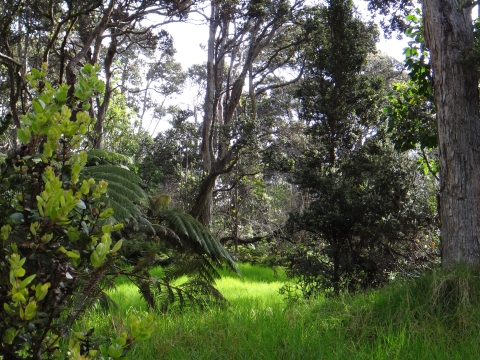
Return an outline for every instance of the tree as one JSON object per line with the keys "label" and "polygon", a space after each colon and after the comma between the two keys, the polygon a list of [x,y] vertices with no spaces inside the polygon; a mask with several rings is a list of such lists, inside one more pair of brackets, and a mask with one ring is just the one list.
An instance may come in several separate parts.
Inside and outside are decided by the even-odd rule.
{"label": "tree", "polygon": [[434,225],[435,203],[430,179],[419,173],[416,161],[396,152],[382,136],[377,135],[355,151],[348,158],[338,162],[336,172],[318,172],[309,178],[310,183],[302,183],[301,186],[308,186],[311,201],[304,211],[292,214],[287,225],[286,234],[296,245],[286,257],[289,264],[289,275],[295,279],[304,296],[309,297],[325,291],[337,294],[343,291],[354,292],[384,285],[393,277],[419,273],[437,260],[437,239]]}
{"label": "tree", "polygon": [[[478,83],[479,76],[475,68],[465,61],[469,51],[474,47],[474,32],[471,14],[473,4],[451,0],[443,1],[437,0],[421,1],[426,45],[430,52],[430,61],[433,72],[433,78],[438,136],[440,172],[439,210],[441,223],[442,262],[445,267],[450,267],[464,262],[471,265],[480,263],[480,224],[477,219],[480,208],[480,156],[476,144],[480,142]],[[370,1],[370,7],[386,9],[390,6],[399,6],[401,1]]]}
{"label": "tree", "polygon": [[[248,4],[211,1],[211,12],[207,19],[209,26],[209,36],[207,47],[206,89],[203,118],[201,151],[205,174],[196,201],[191,210],[191,214],[206,224],[210,224],[212,197],[212,193],[218,176],[231,171],[239,153],[254,133],[256,112],[255,103],[258,94],[286,83],[285,80],[275,74],[276,70],[290,66],[295,58],[295,49],[303,37],[295,31],[295,25],[300,14],[301,1],[290,2],[281,0],[277,1],[252,2]],[[249,102],[248,112],[240,114],[238,107],[242,99]],[[247,77],[249,90],[247,98],[243,92]],[[272,85],[272,79],[277,82]],[[294,34],[300,35],[296,39]]]}
{"label": "tree", "polygon": [[[69,99],[74,99],[73,90],[79,69],[86,63],[92,64],[102,63],[105,79],[105,91],[95,104],[91,99],[89,111],[91,116],[96,118],[92,133],[93,147],[102,148],[103,126],[111,99],[115,92],[115,60],[130,49],[142,49],[143,54],[153,56],[158,49],[161,54],[173,55],[170,36],[165,32],[158,30],[163,24],[185,16],[188,6],[184,4],[160,1],[123,1],[111,0],[105,3],[95,0],[85,0],[73,2],[60,0],[52,1],[40,1],[20,0],[9,4],[1,2],[1,34],[3,40],[0,44],[0,73],[4,81],[2,98],[7,98],[8,102],[2,103],[3,129],[13,123],[17,129],[20,124],[19,114],[24,113],[30,97],[23,77],[30,67],[41,68],[43,63],[47,65],[46,70],[52,77],[53,84],[65,83],[70,86],[68,95]],[[161,22],[147,24],[144,20],[153,14],[165,16]],[[158,71],[153,67],[152,77],[158,79]],[[168,65],[174,69],[175,65],[171,60]]]}
{"label": "tree", "polygon": [[386,136],[382,117],[386,96],[383,77],[380,72],[375,73],[367,63],[368,53],[375,50],[376,29],[370,24],[364,23],[356,17],[350,0],[330,0],[326,6],[312,9],[306,24],[309,41],[303,52],[305,59],[305,72],[297,93],[301,103],[300,119],[306,122],[306,143],[299,149],[300,155],[295,157],[295,184],[309,192],[309,202],[304,210],[292,214],[287,228],[297,247],[290,257],[291,275],[297,278],[304,295],[309,296],[326,289],[338,294],[342,290],[354,291],[385,284],[393,273],[406,266],[401,261],[420,266],[435,257],[423,247],[425,239],[435,242],[430,185],[415,169],[417,164],[406,156],[397,154]]}
{"label": "tree", "polygon": [[[106,285],[101,283],[118,258],[118,252],[122,245],[122,240],[114,241],[113,234],[122,228],[124,224],[111,224],[113,210],[99,200],[107,191],[108,182],[102,180],[80,179],[88,158],[86,151],[79,149],[88,127],[92,120],[85,110],[77,112],[76,121],[71,121],[71,111],[86,102],[91,94],[101,93],[104,84],[96,76],[97,69],[87,64],[79,75],[83,82],[74,89],[75,103],[67,102],[68,86],[64,84],[54,88],[46,79],[46,72],[35,70],[27,78],[33,95],[32,110],[22,116],[21,126],[18,130],[18,139],[22,145],[10,153],[2,167],[2,183],[0,200],[3,204],[0,217],[1,249],[6,261],[0,263],[0,312],[2,319],[0,327],[0,356],[11,359],[40,359],[59,355],[58,342],[68,334],[74,322],[98,299]],[[110,355],[120,357],[137,337],[149,336],[153,331],[155,324],[151,316],[146,322],[132,319],[140,325],[139,329],[118,337],[108,349]],[[80,354],[79,342],[71,341],[72,351]],[[99,352],[88,349],[88,356],[93,358]],[[102,344],[100,353],[107,358],[107,349]]]}

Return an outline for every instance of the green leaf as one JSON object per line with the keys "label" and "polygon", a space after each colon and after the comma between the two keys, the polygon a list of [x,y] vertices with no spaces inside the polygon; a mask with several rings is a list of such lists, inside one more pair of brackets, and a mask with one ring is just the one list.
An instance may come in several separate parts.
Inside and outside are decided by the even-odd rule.
{"label": "green leaf", "polygon": [[13,328],[8,328],[5,332],[5,333],[2,339],[4,343],[8,344],[12,344],[19,331],[19,330],[16,329],[12,327]]}
{"label": "green leaf", "polygon": [[31,71],[31,73],[34,77],[36,79],[42,79],[43,77],[41,72],[34,68],[31,68],[30,73]]}
{"label": "green leaf", "polygon": [[36,276],[35,274],[33,275],[32,275],[26,278],[21,282],[19,286],[20,288],[24,288],[27,287]]}
{"label": "green leaf", "polygon": [[17,130],[17,136],[20,141],[20,142],[24,143],[24,144],[29,142],[31,138],[31,134],[29,130],[22,128],[21,128]]}
{"label": "green leaf", "polygon": [[77,252],[71,251],[67,251],[66,254],[69,258],[80,258],[80,254]]}
{"label": "green leaf", "polygon": [[116,343],[111,345],[110,345],[108,349],[108,355],[115,359],[120,358],[123,352],[123,347]]}
{"label": "green leaf", "polygon": [[108,352],[105,346],[101,344],[99,348],[102,355],[104,359],[108,359]]}
{"label": "green leaf", "polygon": [[[104,261],[104,257],[98,256],[100,255],[96,252],[98,251],[93,251],[90,257],[91,264],[96,268],[100,267],[103,265]],[[98,245],[102,245],[104,244],[100,244]]]}
{"label": "green leaf", "polygon": [[35,99],[33,100],[32,101],[32,106],[34,110],[37,114],[39,113],[43,113],[44,109],[44,108],[40,102],[39,100]]}
{"label": "green leaf", "polygon": [[3,304],[5,312],[10,315],[14,314],[13,313],[13,311],[6,302]]}
{"label": "green leaf", "polygon": [[24,276],[26,272],[25,269],[21,268],[14,270],[14,275],[17,277],[22,277]]}
{"label": "green leaf", "polygon": [[12,299],[15,303],[19,302],[23,302],[22,303],[26,302],[26,301],[25,297],[20,293],[19,292],[15,293],[12,297]]}
{"label": "green leaf", "polygon": [[62,102],[66,101],[67,95],[67,91],[65,90],[60,90],[55,94],[55,98],[60,102]]}
{"label": "green leaf", "polygon": [[25,315],[24,313],[25,320],[29,320],[33,318],[36,315],[37,305],[36,301],[32,301],[26,306],[25,311]]}
{"label": "green leaf", "polygon": [[48,290],[51,284],[49,283],[42,284],[38,283],[35,289],[35,296],[37,300],[38,301],[42,301],[40,300],[44,299],[48,292]]}
{"label": "green leaf", "polygon": [[123,241],[124,240],[121,240],[117,241],[111,250],[111,252],[116,252],[121,248]]}

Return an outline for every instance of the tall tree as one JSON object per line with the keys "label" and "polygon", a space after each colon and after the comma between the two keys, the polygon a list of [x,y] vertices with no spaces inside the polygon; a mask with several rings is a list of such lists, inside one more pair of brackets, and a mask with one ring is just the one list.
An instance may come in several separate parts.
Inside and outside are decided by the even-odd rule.
{"label": "tall tree", "polygon": [[[474,47],[474,30],[472,22],[472,3],[453,0],[421,0],[423,16],[425,41],[429,50],[432,69],[438,133],[440,173],[439,209],[441,224],[442,261],[446,268],[463,262],[470,264],[480,264],[480,222],[478,216],[480,212],[480,153],[477,145],[480,141],[480,131],[478,85],[479,75],[475,68],[465,61],[469,51]],[[402,3],[412,5],[411,1],[382,0],[384,1],[369,0],[371,8],[387,10],[397,7]]]}
{"label": "tall tree", "polygon": [[[212,193],[218,176],[231,171],[240,151],[248,141],[255,127],[255,98],[259,93],[275,87],[282,86],[280,77],[275,75],[275,70],[287,67],[295,56],[294,48],[298,45],[299,39],[294,37],[296,20],[300,15],[301,0],[290,2],[283,0],[254,1],[247,3],[235,3],[213,0],[210,7],[210,15],[206,17],[209,25],[209,36],[207,46],[207,61],[206,90],[203,120],[201,153],[204,161],[205,176],[191,214],[206,224],[210,224]],[[248,78],[248,99],[250,106],[247,113],[241,114],[238,107],[243,95]],[[276,81],[275,85],[271,83],[273,77]]]}
{"label": "tall tree", "polygon": [[309,296],[321,290],[332,290],[337,294],[344,289],[354,291],[384,284],[392,273],[401,270],[401,258],[408,258],[408,263],[417,265],[429,260],[433,248],[416,245],[426,239],[435,239],[435,233],[432,229],[433,215],[428,201],[431,194],[425,180],[415,170],[417,163],[395,151],[385,135],[382,112],[386,97],[385,76],[367,63],[367,55],[375,50],[376,28],[363,22],[354,12],[351,0],[329,0],[326,6],[314,8],[306,24],[310,38],[304,51],[305,71],[298,93],[302,106],[300,116],[305,121],[307,139],[295,161],[296,176],[294,180],[298,186],[308,191],[310,201],[303,211],[292,214],[287,228],[297,245],[290,259],[292,275],[297,278],[304,295]]}
{"label": "tall tree", "polygon": [[478,72],[472,67],[467,65],[462,61],[465,54],[474,44],[473,28],[471,14],[471,7],[464,7],[460,1],[423,1],[423,7],[426,44],[430,51],[431,63],[434,74],[434,88],[437,119],[440,160],[440,205],[442,252],[442,261],[445,266],[451,266],[463,261],[472,264],[480,262],[480,222],[478,216],[480,212],[480,152],[477,146],[480,140],[480,127],[478,101]]}

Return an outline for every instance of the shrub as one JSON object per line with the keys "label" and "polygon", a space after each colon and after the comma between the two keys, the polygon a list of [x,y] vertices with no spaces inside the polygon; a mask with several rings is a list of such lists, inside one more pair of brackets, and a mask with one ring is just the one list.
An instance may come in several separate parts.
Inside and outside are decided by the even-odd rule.
{"label": "shrub", "polygon": [[[0,262],[0,355],[7,359],[30,359],[59,358],[59,339],[68,335],[72,325],[102,294],[102,289],[114,280],[106,276],[117,259],[122,240],[114,241],[111,234],[123,227],[110,221],[114,211],[100,199],[107,190],[108,183],[90,178],[80,181],[81,173],[87,161],[87,154],[81,148],[85,140],[85,135],[92,121],[88,113],[91,97],[103,91],[104,85],[97,77],[98,66],[85,65],[71,96],[65,83],[55,88],[45,78],[46,71],[33,70],[27,79],[35,95],[31,103],[31,110],[22,117],[22,123],[17,132],[21,145],[7,157],[2,167],[0,187],[0,248],[2,255]],[[149,336],[155,325],[152,318],[140,319],[132,317],[128,321],[130,332],[113,339],[109,346],[88,349],[81,345],[89,338],[74,338],[70,343],[70,358],[78,359],[83,354],[90,358],[105,359],[121,357],[135,339],[141,340]]]}

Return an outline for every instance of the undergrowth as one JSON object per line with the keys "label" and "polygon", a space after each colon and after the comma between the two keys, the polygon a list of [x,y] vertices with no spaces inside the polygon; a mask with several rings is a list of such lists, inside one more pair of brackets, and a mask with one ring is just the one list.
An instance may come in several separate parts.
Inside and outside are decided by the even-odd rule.
{"label": "undergrowth", "polygon": [[[480,340],[480,271],[463,268],[450,272],[436,270],[415,279],[393,283],[383,289],[335,298],[318,298],[311,301],[289,303],[278,295],[278,290],[287,280],[283,272],[274,273],[271,269],[244,264],[240,266],[243,278],[225,271],[217,284],[219,289],[231,303],[227,309],[212,308],[201,312],[192,309],[180,314],[170,313],[158,316],[158,329],[147,342],[137,345],[128,356],[137,360],[148,359],[326,359],[477,359]],[[121,331],[123,319],[129,312],[142,313],[146,308],[135,289],[124,282],[111,296],[120,304],[120,310],[96,310],[83,320],[83,327],[88,328],[93,326],[104,333]]]}

